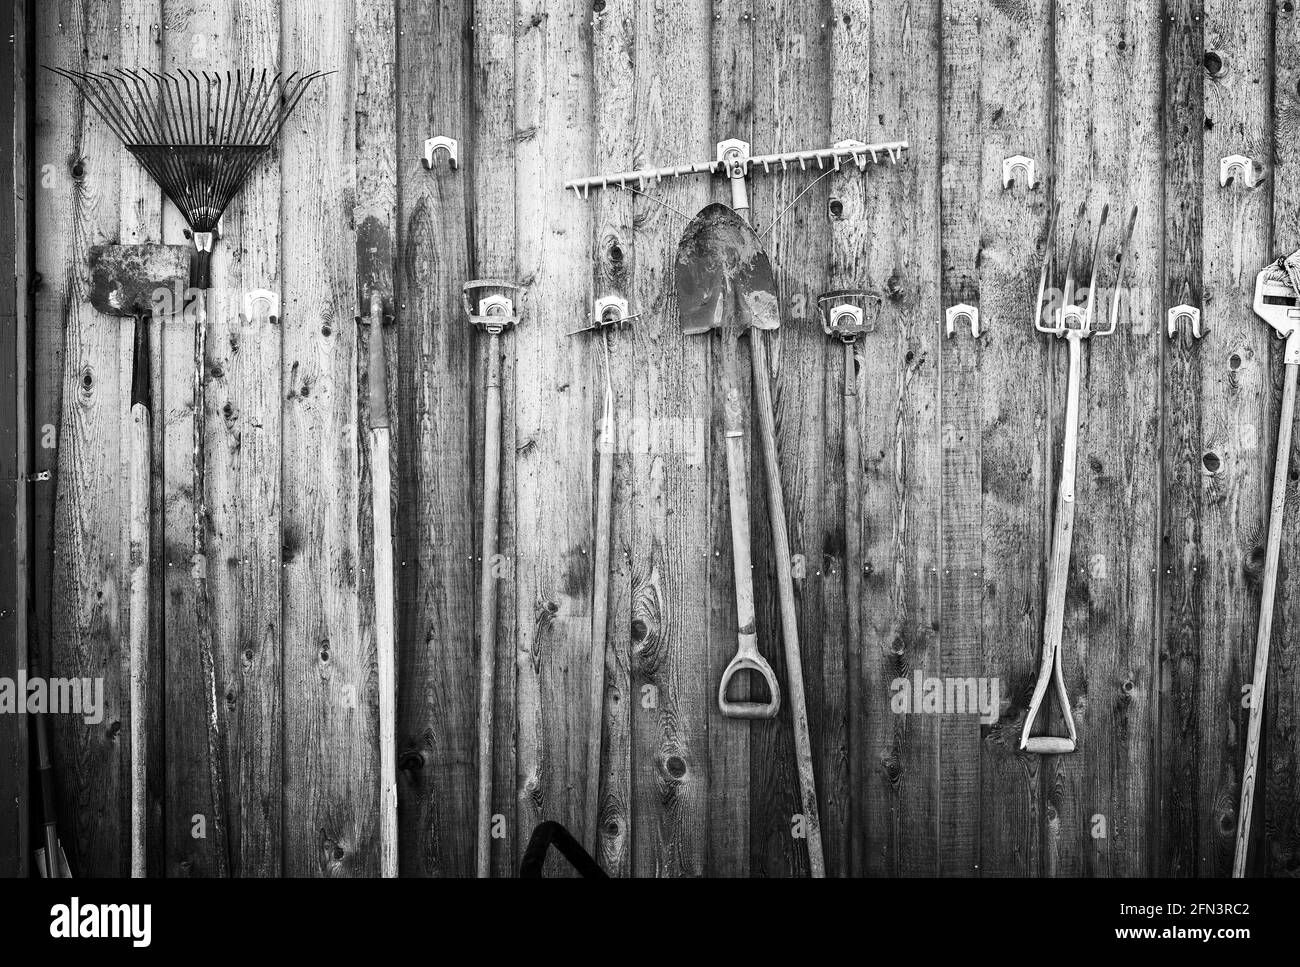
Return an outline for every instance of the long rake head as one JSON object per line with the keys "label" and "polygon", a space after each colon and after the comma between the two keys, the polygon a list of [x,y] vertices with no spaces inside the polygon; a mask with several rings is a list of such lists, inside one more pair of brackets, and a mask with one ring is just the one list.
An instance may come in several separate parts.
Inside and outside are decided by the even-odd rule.
{"label": "long rake head", "polygon": [[184,69],[161,73],[143,69],[119,68],[105,73],[46,68],[70,80],[155,180],[191,226],[197,252],[192,283],[207,289],[211,246],[220,218],[259,160],[271,147],[284,123],[312,82],[330,72],[286,73],[261,70],[198,71]]}

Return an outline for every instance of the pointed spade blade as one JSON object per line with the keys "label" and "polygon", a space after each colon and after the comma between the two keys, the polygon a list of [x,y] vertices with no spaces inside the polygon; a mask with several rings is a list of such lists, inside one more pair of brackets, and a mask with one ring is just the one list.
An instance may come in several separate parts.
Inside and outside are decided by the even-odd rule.
{"label": "pointed spade blade", "polygon": [[756,233],[735,211],[722,204],[712,204],[701,211],[689,224],[679,243],[676,264],[676,286],[682,331],[690,336],[714,329],[737,331],[747,328],[776,329],[780,325],[779,302],[770,262]]}

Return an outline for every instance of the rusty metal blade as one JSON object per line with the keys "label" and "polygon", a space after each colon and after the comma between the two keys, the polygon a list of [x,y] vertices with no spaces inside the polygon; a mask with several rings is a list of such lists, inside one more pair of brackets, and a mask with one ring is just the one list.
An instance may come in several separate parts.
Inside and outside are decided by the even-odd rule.
{"label": "rusty metal blade", "polygon": [[91,274],[90,302],[98,311],[110,315],[132,317],[149,313],[167,314],[181,310],[190,272],[191,246],[155,244],[136,245],[97,245],[90,248],[89,259]]}
{"label": "rusty metal blade", "polygon": [[780,323],[779,300],[770,262],[757,234],[735,211],[722,204],[712,204],[703,209],[689,224],[679,243],[675,268],[676,286],[682,332],[692,335],[716,329],[737,333],[745,328],[776,329]]}

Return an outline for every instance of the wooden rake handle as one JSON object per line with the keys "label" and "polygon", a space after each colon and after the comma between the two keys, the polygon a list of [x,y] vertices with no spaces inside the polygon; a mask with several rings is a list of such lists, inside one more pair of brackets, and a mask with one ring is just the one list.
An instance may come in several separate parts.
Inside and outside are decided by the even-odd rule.
{"label": "wooden rake handle", "polygon": [[147,689],[149,649],[151,532],[150,483],[151,479],[150,344],[151,313],[135,317],[132,375],[129,488],[129,661],[131,806],[130,815],[131,875],[135,879],[146,877],[147,787],[147,736],[148,708]]}

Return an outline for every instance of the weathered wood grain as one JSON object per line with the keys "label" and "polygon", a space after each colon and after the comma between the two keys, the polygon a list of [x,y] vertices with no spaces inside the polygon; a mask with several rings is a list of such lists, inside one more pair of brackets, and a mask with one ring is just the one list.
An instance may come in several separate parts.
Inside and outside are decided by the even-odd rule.
{"label": "weathered wood grain", "polygon": [[[164,519],[164,440],[162,358],[162,322],[155,321],[150,343],[151,359],[150,521],[149,602],[148,632],[150,645],[144,684],[147,700],[147,840],[148,876],[162,875],[166,872],[165,832],[167,798],[165,704],[162,700],[166,652],[164,636],[165,589]],[[163,196],[160,188],[128,152],[120,153],[121,172],[119,241],[124,245],[161,241],[163,229]],[[161,68],[161,0],[125,0],[120,9],[120,45],[123,63],[154,69]]]}
{"label": "weathered wood grain", "polygon": [[[868,714],[880,714],[878,707],[868,712],[864,660],[875,648],[873,617],[864,592],[872,541],[884,534],[881,513],[887,496],[878,473],[885,452],[883,420],[864,421],[864,408],[881,405],[886,385],[877,379],[892,356],[886,349],[896,337],[879,323],[875,333],[861,340],[855,375],[861,391],[853,402],[855,419],[841,413],[838,421],[828,405],[827,447],[835,446],[835,427],[841,429],[839,457],[846,465],[845,483],[839,485],[828,472],[826,481],[828,496],[843,495],[845,609],[856,603],[857,627],[846,621],[842,672],[832,660],[834,633],[829,627],[823,674],[828,702],[836,693],[837,678],[843,677],[843,701],[847,708],[843,757],[846,763],[835,771],[828,760],[820,778],[828,870],[858,877],[867,868],[867,777],[871,771],[865,727]],[[894,177],[892,170],[864,175],[850,167],[831,180],[827,211],[830,221],[829,285],[836,288],[857,288],[879,292],[882,280],[872,276],[868,262],[871,228],[867,217],[881,184],[876,176]],[[870,4],[853,0],[834,0],[830,13],[833,30],[830,57],[830,127],[833,138],[860,137],[871,104],[869,87],[854,82],[858,71],[869,71],[871,52]],[[832,577],[823,593],[827,625],[839,619]],[[827,711],[826,752],[834,748],[830,730],[836,724]],[[856,422],[858,439],[851,443],[843,427]],[[854,448],[858,454],[856,462],[849,457]]]}
{"label": "weathered wood grain", "polygon": [[1203,619],[1196,677],[1196,703],[1207,723],[1194,750],[1198,760],[1195,873],[1207,876],[1227,875],[1231,868],[1247,712],[1242,689],[1250,681],[1264,552],[1268,492],[1276,434],[1273,372],[1280,376],[1280,358],[1266,325],[1252,311],[1254,276],[1273,255],[1270,235],[1272,174],[1252,190],[1241,184],[1219,186],[1219,160],[1230,153],[1269,159],[1269,18],[1266,10],[1245,13],[1230,5],[1211,3],[1203,11],[1203,42],[1206,53],[1216,52],[1227,71],[1204,80],[1204,133],[1202,143],[1202,229],[1203,327],[1211,334],[1194,351],[1202,354],[1199,390],[1202,418],[1198,452],[1191,455],[1200,478]]}
{"label": "weathered wood grain", "polygon": [[[1215,778],[1205,770],[1217,759],[1221,718],[1202,714],[1204,648],[1219,648],[1214,637],[1202,631],[1218,609],[1205,598],[1207,553],[1202,518],[1211,480],[1202,462],[1205,409],[1201,389],[1213,352],[1184,332],[1166,348],[1162,378],[1162,451],[1160,595],[1162,606],[1159,694],[1160,711],[1158,797],[1161,808],[1155,829],[1157,865],[1153,872],[1176,876],[1196,875],[1201,841],[1212,830],[1201,818],[1207,795],[1213,797]],[[1169,6],[1162,22],[1164,74],[1164,214],[1162,310],[1181,304],[1202,307],[1203,200],[1216,171],[1203,155],[1206,120],[1206,74],[1201,0],[1185,0]]]}
{"label": "weathered wood grain", "polygon": [[[1052,182],[1050,3],[1040,0],[1029,7],[984,3],[979,14],[979,154],[978,293],[983,333],[979,346],[981,430],[979,475],[982,553],[981,674],[999,685],[998,719],[982,731],[979,849],[981,874],[996,876],[1036,873],[1039,850],[1038,757],[1020,754],[1018,742],[1042,644],[1046,530],[1053,495],[1047,436],[1060,414],[1048,408],[1045,378],[1050,339],[1034,330],[1033,307]],[[1036,190],[1021,180],[1011,189],[1002,188],[1002,161],[1017,154],[1037,160],[1042,183]]]}
{"label": "weathered wood grain", "polygon": [[[85,274],[88,245],[113,239],[118,233],[118,142],[113,134],[61,79],[45,73],[37,82],[37,112],[42,121],[35,148],[51,186],[37,195],[36,217],[45,230],[36,238],[36,267],[44,281],[36,302],[38,359],[48,350],[59,368],[38,370],[38,393],[57,405],[58,446],[52,570],[45,585],[52,597],[50,674],[103,680],[104,719],[92,725],[75,715],[52,716],[53,758],[66,779],[60,785],[59,807],[69,859],[78,876],[124,874],[128,865],[122,679],[118,645],[125,637],[124,548],[126,492],[121,470],[121,428],[125,425],[127,392],[122,374],[123,340],[120,319],[100,317],[88,304]],[[116,63],[117,10],[88,2],[59,11],[46,6],[37,12],[37,40],[43,63],[74,68],[101,68]],[[91,50],[109,50],[108,61],[89,59]]]}
{"label": "weathered wood grain", "polygon": [[[771,258],[782,299],[782,326],[775,336],[748,335],[768,342],[769,381],[791,560],[777,560],[771,525],[754,527],[755,573],[761,608],[770,616],[759,624],[771,630],[763,643],[784,692],[779,718],[751,726],[751,850],[754,875],[807,875],[812,835],[821,849],[819,815],[809,816],[802,803],[793,719],[795,711],[781,621],[778,574],[783,567],[793,575],[810,738],[824,733],[822,682],[824,617],[819,589],[826,580],[821,557],[826,515],[823,450],[827,353],[815,310],[816,295],[826,287],[828,240],[824,230],[829,178],[811,185],[824,172],[756,173],[751,179],[752,217]],[[778,3],[756,9],[752,149],[761,152],[826,146],[830,142],[828,9],[824,4]],[[770,515],[771,487],[759,441],[751,465],[752,521]],[[756,395],[751,416],[758,442],[759,414]],[[821,747],[812,750],[814,762],[821,764]]]}
{"label": "weathered wood grain", "polygon": [[[356,201],[351,218],[356,229],[357,315],[368,315],[372,290],[380,294],[386,314],[382,363],[386,368],[386,429],[375,433],[371,396],[374,335],[372,326],[363,326],[358,345],[358,411],[367,445],[360,448],[359,540],[364,551],[358,585],[360,627],[366,652],[375,649],[375,689],[367,689],[366,705],[375,722],[381,764],[387,742],[396,755],[396,736],[385,736],[380,711],[384,703],[398,701],[395,683],[389,696],[381,696],[385,683],[378,652],[381,616],[395,623],[394,573],[400,568],[400,542],[394,538],[403,522],[396,466],[402,446],[398,423],[397,373],[400,358],[395,326],[401,324],[393,281],[397,183],[396,79],[396,3],[384,0],[356,4],[354,30],[356,147]],[[376,489],[387,482],[389,521],[379,522],[374,516]],[[382,602],[375,590],[386,562],[389,599]],[[403,646],[391,623],[386,632],[391,635],[395,655]],[[383,839],[384,795],[377,793]],[[389,459],[381,460],[376,455],[382,450]]]}
{"label": "weathered wood grain", "polygon": [[[983,582],[982,575],[983,522],[981,481],[983,417],[981,347],[966,324],[959,324],[942,342],[939,361],[942,464],[940,507],[942,522],[941,598],[938,661],[930,670],[941,677],[975,681],[981,675]],[[980,293],[982,183],[986,165],[981,146],[982,9],[945,10],[942,29],[940,196],[941,310],[960,304],[979,305]],[[938,871],[944,876],[971,876],[978,872],[981,786],[980,726],[977,714],[959,714],[946,707],[939,723],[938,765],[940,782]]]}
{"label": "weathered wood grain", "polygon": [[[1296,744],[1300,741],[1300,656],[1294,630],[1300,626],[1300,593],[1279,576],[1280,609],[1272,642],[1263,734],[1267,739],[1256,792],[1253,823],[1263,831],[1257,869],[1262,875],[1295,877],[1300,869],[1300,766]],[[1300,155],[1297,151],[1297,136],[1300,132],[1300,26],[1294,4],[1274,4],[1272,110],[1273,254],[1285,257],[1300,247],[1300,227],[1295,220],[1300,207]],[[1300,546],[1300,519],[1297,450],[1300,443],[1293,443],[1288,459],[1290,471],[1280,574],[1300,575],[1300,562],[1295,549]]]}
{"label": "weathered wood grain", "polygon": [[[0,269],[5,276],[0,292],[0,561],[0,677],[16,679],[20,670],[31,667],[28,644],[31,573],[29,504],[30,420],[28,395],[29,339],[30,230],[27,168],[29,105],[35,79],[30,76],[30,10],[23,0],[0,11],[0,37],[6,34],[13,39],[0,53],[0,77],[5,79],[6,94],[0,104],[0,196],[3,200],[6,226],[0,238]],[[28,871],[29,799],[27,718],[7,713],[0,721],[0,876],[25,877]]]}
{"label": "weathered wood grain", "polygon": [[[515,39],[518,28],[514,2],[479,3],[475,8],[471,78],[474,110],[469,177],[472,185],[472,277],[517,279],[515,251],[515,146],[518,133],[515,121]],[[493,856],[493,876],[515,875],[523,847],[514,821],[516,809],[516,734],[517,668],[515,642],[518,583],[515,579],[515,497],[513,452],[503,453],[498,532],[498,555],[503,572],[497,588],[497,656],[495,675],[494,795],[503,818]],[[476,340],[473,350],[471,404],[474,424],[473,447],[474,481],[481,481],[485,449],[483,378],[488,366],[486,340]],[[502,399],[513,400],[515,380],[514,353],[507,353],[501,361]],[[502,441],[515,441],[515,415],[512,406],[503,407]]]}
{"label": "weathered wood grain", "polygon": [[[596,460],[613,460],[611,486],[619,495],[612,506],[607,612],[604,628],[593,618],[593,657],[601,655],[601,728],[593,728],[589,739],[603,742],[594,811],[587,806],[585,841],[592,844],[596,858],[611,876],[628,876],[631,870],[630,831],[632,820],[632,719],[636,706],[630,666],[632,580],[630,535],[633,479],[630,460],[618,443],[620,427],[625,433],[631,421],[629,389],[639,368],[633,354],[638,341],[632,333],[616,330],[583,335],[587,350],[595,361],[595,391],[599,400],[606,370],[614,395],[611,426],[596,425]],[[637,22],[632,4],[618,4],[613,10],[607,5],[592,21],[592,113],[596,147],[592,157],[593,171],[626,170],[635,167]],[[588,202],[593,212],[593,299],[631,296],[635,276],[636,242],[634,223],[635,200],[631,192],[610,190],[593,194]],[[652,19],[639,43],[651,42],[656,26]],[[644,316],[635,322],[638,329],[651,323]],[[603,400],[592,418],[603,418]]]}
{"label": "weathered wood grain", "polygon": [[373,651],[362,646],[359,622],[358,570],[362,565],[358,526],[359,485],[356,380],[356,241],[351,209],[355,167],[354,68],[351,45],[352,9],[285,0],[281,9],[281,53],[286,64],[337,70],[301,101],[282,134],[281,232],[295,241],[296,256],[283,264],[282,467],[284,754],[288,767],[283,798],[285,875],[375,875],[378,870],[377,759],[376,724],[364,697],[375,674]]}
{"label": "weathered wood grain", "polygon": [[863,447],[865,461],[879,461],[874,470],[886,492],[873,494],[863,509],[879,532],[867,544],[869,571],[864,608],[873,615],[873,649],[864,663],[865,699],[869,704],[866,753],[874,773],[867,788],[868,873],[935,874],[938,860],[937,722],[932,714],[888,712],[892,681],[936,666],[939,620],[939,442],[938,164],[939,5],[924,2],[905,8],[871,8],[871,110],[861,137],[867,141],[906,139],[911,145],[905,162],[880,183],[868,210],[873,237],[867,264],[871,277],[878,279],[886,299],[881,325],[894,336],[892,359],[884,349],[866,379],[893,392],[875,394],[863,422],[883,425]]}
{"label": "weathered wood grain", "polygon": [[[399,252],[397,288],[400,307],[398,392],[403,441],[399,469],[405,541],[399,587],[401,640],[406,643],[399,664],[399,741],[401,772],[399,826],[403,872],[416,875],[469,875],[474,868],[476,707],[473,510],[480,487],[472,477],[471,356],[474,333],[461,307],[461,286],[469,279],[464,171],[453,172],[442,158],[431,172],[421,166],[424,139],[439,134],[460,138],[468,123],[463,44],[469,14],[458,4],[403,4],[398,7],[397,125]],[[439,70],[423,69],[436,60]]]}
{"label": "weathered wood grain", "polygon": [[[1111,216],[1103,237],[1098,285],[1113,285],[1117,246],[1133,204],[1139,210],[1125,282],[1133,295],[1114,336],[1093,338],[1085,351],[1076,495],[1078,507],[1066,607],[1064,669],[1080,732],[1080,754],[1045,761],[1045,874],[1137,876],[1149,867],[1150,786],[1142,779],[1150,774],[1156,712],[1156,571],[1159,413],[1150,404],[1159,397],[1159,301],[1161,260],[1151,255],[1160,245],[1161,145],[1160,105],[1162,100],[1159,11],[1152,4],[1116,2],[1058,11],[1055,25],[1057,186],[1062,213],[1057,245],[1067,244],[1075,207],[1085,200],[1089,209],[1080,233],[1080,282],[1087,285],[1088,255],[1102,206],[1109,203]],[[1060,346],[1048,356],[1063,392]]]}

